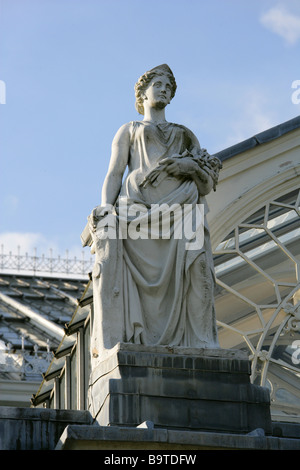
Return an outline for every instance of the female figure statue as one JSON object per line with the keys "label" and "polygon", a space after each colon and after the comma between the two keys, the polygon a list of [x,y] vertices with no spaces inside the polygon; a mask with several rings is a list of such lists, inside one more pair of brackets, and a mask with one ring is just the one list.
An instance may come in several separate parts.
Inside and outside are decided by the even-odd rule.
{"label": "female figure statue", "polygon": [[[94,317],[92,331],[92,355],[95,360],[103,349],[109,349],[119,342],[128,342],[140,344],[216,348],[218,344],[214,304],[214,269],[208,228],[205,215],[207,211],[205,196],[217,185],[220,161],[203,150],[194,134],[184,126],[167,122],[165,116],[165,109],[175,95],[176,83],[172,72],[167,65],[163,64],[145,73],[135,85],[136,108],[144,117],[142,121],[133,121],[121,126],[113,140],[110,164],[103,186],[101,206],[96,207],[89,218],[89,230],[96,258],[93,274],[94,306]],[[124,234],[124,227],[132,229],[133,217],[137,212],[133,207],[140,210],[137,220],[150,221],[157,208],[164,208],[162,219],[166,216],[171,225],[168,237],[162,235],[161,224],[153,236],[145,236],[145,231]],[[201,223],[194,223],[195,230],[202,230],[201,242],[194,246],[185,234],[176,238],[176,214],[171,210],[175,208],[191,208],[189,215],[199,215]],[[108,236],[111,228],[116,229],[117,236]],[[185,213],[179,211],[183,218]]]}

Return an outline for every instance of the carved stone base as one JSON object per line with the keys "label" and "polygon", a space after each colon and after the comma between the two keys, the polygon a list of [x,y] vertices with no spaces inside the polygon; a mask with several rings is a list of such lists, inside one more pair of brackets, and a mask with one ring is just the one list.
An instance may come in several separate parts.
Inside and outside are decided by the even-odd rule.
{"label": "carved stone base", "polygon": [[91,373],[89,392],[89,409],[95,421],[102,426],[137,426],[146,421],[150,421],[157,427],[172,429],[224,431],[238,433],[247,433],[257,428],[263,428],[266,434],[271,434],[270,402],[268,389],[250,383],[250,364],[246,354],[236,350],[212,349],[194,349],[174,347],[149,347],[124,343],[120,343],[107,352],[99,366]]}

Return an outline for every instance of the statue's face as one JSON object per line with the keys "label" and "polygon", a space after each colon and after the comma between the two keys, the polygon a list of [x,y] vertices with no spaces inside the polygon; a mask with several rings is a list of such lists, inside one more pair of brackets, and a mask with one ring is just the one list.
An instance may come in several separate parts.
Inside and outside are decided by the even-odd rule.
{"label": "statue's face", "polygon": [[160,75],[156,76],[152,79],[144,93],[144,106],[146,101],[150,107],[158,109],[162,109],[170,103],[172,92],[172,86],[170,81],[167,75]]}

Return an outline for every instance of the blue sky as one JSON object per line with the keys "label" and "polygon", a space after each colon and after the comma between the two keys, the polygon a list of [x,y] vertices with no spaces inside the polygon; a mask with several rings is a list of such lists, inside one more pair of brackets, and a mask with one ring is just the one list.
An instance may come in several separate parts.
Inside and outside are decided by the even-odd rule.
{"label": "blue sky", "polygon": [[53,249],[53,253],[63,255],[67,249],[72,254],[81,254],[80,234],[92,209],[100,203],[101,188],[109,162],[111,142],[115,133],[123,123],[140,118],[134,107],[134,84],[142,73],[161,63],[167,63],[174,72],[178,87],[176,95],[167,109],[166,120],[184,124],[196,134],[202,146],[214,153],[275,125],[282,123],[300,114],[300,105],[292,102],[292,82],[300,79],[300,4],[298,0],[153,0],[149,3],[138,0],[0,0],[0,160],[0,242],[6,251],[16,251],[19,244],[22,253],[32,253],[35,247],[39,255]]}

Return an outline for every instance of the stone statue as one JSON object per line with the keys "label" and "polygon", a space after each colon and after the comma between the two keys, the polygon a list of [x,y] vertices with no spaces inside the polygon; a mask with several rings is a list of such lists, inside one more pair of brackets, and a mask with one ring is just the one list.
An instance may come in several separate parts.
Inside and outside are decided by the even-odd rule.
{"label": "stone statue", "polygon": [[[83,245],[92,245],[92,250],[95,254],[95,266],[93,272],[94,310],[91,341],[92,361],[97,362],[103,351],[111,348],[120,342],[148,345],[161,345],[203,348],[217,348],[218,344],[214,304],[214,271],[208,226],[206,220],[207,206],[204,196],[216,188],[221,162],[201,148],[195,135],[185,126],[167,122],[165,118],[165,109],[175,94],[177,85],[172,72],[165,63],[150,70],[140,77],[135,86],[136,110],[145,117],[140,121],[132,121],[122,126],[114,137],[109,168],[103,185],[101,205],[95,208],[88,219],[88,224],[82,235]],[[190,230],[181,230],[183,221],[185,225],[190,224]],[[169,230],[164,231],[164,222]]]}

